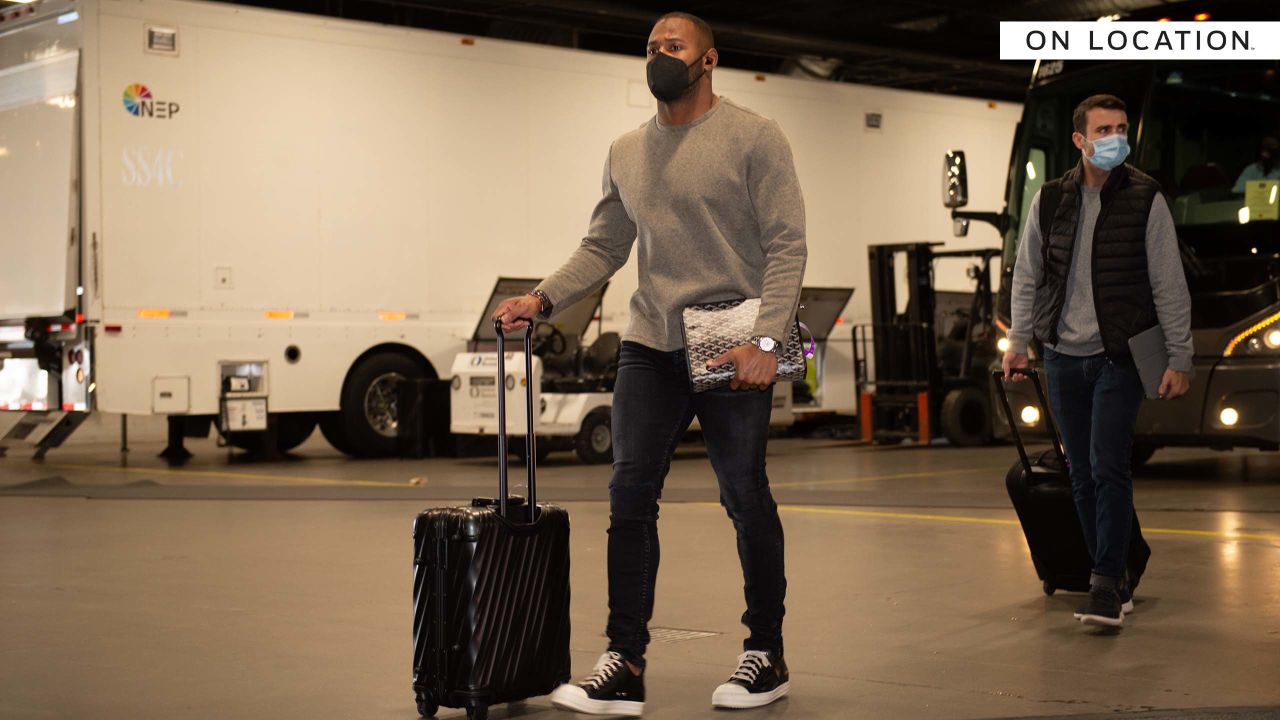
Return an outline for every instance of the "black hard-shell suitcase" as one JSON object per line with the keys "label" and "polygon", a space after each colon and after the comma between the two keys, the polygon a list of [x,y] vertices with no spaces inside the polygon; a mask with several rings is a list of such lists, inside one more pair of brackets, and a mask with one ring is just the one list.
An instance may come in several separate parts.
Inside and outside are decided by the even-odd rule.
{"label": "black hard-shell suitcase", "polygon": [[[1006,488],[1027,540],[1034,566],[1046,594],[1051,595],[1058,589],[1074,592],[1085,592],[1089,590],[1093,564],[1081,528],[1073,497],[1064,451],[1038,374],[1033,370],[1018,369],[1014,371],[1027,376],[1034,387],[1053,445],[1052,449],[1030,457],[1023,444],[1003,382],[1003,373],[995,370],[993,377],[1018,450],[1019,459],[1006,474]],[[1131,588],[1135,588],[1147,566],[1152,551],[1144,539],[1135,511],[1133,518],[1128,561],[1128,570]]]}
{"label": "black hard-shell suitcase", "polygon": [[[469,719],[486,719],[490,705],[545,695],[570,678],[569,633],[569,518],[564,508],[536,502],[534,419],[531,404],[527,411],[528,503],[518,497],[508,497],[504,383],[506,378],[503,333],[498,327],[499,470],[499,498],[476,500],[468,507],[428,509],[420,514],[414,523],[414,688],[419,714],[431,718],[440,706],[467,709]],[[525,334],[526,397],[532,401],[531,330]],[[531,520],[530,508],[537,508]]]}

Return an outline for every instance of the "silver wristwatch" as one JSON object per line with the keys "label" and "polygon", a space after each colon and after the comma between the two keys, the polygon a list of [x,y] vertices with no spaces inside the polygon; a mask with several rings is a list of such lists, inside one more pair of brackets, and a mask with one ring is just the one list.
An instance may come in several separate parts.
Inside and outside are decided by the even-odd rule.
{"label": "silver wristwatch", "polygon": [[550,299],[545,292],[540,289],[535,289],[528,292],[527,295],[537,298],[540,304],[539,314],[544,317],[548,317],[553,309],[553,305]]}
{"label": "silver wristwatch", "polygon": [[779,347],[780,343],[773,338],[766,336],[754,336],[750,338],[749,342],[757,347],[762,351],[771,353],[776,352]]}

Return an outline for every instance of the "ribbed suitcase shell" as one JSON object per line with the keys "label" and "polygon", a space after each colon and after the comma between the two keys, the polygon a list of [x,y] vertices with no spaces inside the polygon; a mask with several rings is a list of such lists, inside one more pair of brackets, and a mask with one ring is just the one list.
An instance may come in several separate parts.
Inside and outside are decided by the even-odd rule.
{"label": "ribbed suitcase shell", "polygon": [[[570,679],[570,638],[569,520],[567,511],[555,505],[536,503],[535,445],[532,388],[526,382],[526,454],[529,502],[538,509],[534,520],[529,522],[529,506],[508,496],[505,394],[499,390],[499,497],[495,500],[475,500],[470,507],[427,509],[414,522],[414,687],[419,713],[430,718],[440,706],[468,709],[471,720],[483,720],[490,705],[545,695]],[[526,378],[532,378],[532,322],[524,338]],[[504,334],[497,322],[499,379],[505,377]]]}
{"label": "ribbed suitcase shell", "polygon": [[570,678],[569,633],[569,521],[567,512],[555,505],[541,504],[538,520],[532,524],[513,523],[501,517],[494,507],[435,508],[421,513],[414,524],[415,554],[414,579],[414,689],[434,704],[450,707],[484,706],[544,695]]}

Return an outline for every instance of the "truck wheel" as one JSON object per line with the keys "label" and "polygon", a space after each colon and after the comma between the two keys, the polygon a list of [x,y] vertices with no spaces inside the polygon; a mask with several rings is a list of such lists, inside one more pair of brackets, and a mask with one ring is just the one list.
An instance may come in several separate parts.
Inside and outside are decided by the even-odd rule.
{"label": "truck wheel", "polygon": [[276,430],[276,448],[283,453],[292,450],[302,445],[313,433],[317,424],[316,416],[306,413],[287,413],[278,416]]}
{"label": "truck wheel", "polygon": [[580,431],[575,438],[575,449],[578,456],[582,461],[588,464],[596,464],[613,463],[613,452],[611,428],[611,408],[597,408],[589,413],[584,420]]}
{"label": "truck wheel", "polygon": [[382,353],[367,358],[355,367],[344,386],[341,401],[341,427],[343,436],[350,447],[351,454],[361,457],[385,457],[396,454],[398,422],[397,403],[398,386],[401,381],[421,379],[425,376],[421,367],[408,357],[394,353]]}
{"label": "truck wheel", "polygon": [[[303,444],[315,430],[317,422],[313,415],[306,413],[283,413],[270,415],[270,421],[275,422],[276,438],[276,449],[281,453],[286,453]],[[264,433],[258,432],[236,433],[225,436],[228,443],[236,448],[250,452],[261,451]]]}
{"label": "truck wheel", "polygon": [[992,433],[990,403],[985,393],[976,387],[968,386],[951,390],[944,399],[941,409],[941,420],[943,432],[953,446],[964,447],[974,447],[986,445],[990,442]]}
{"label": "truck wheel", "polygon": [[355,456],[356,452],[345,434],[345,426],[341,412],[331,412],[322,414],[319,421],[319,427],[324,437],[333,448],[347,455]]}

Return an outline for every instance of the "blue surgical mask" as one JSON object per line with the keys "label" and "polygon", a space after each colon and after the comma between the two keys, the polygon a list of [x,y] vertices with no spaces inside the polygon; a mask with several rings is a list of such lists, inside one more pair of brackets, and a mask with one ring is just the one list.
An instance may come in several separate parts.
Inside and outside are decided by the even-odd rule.
{"label": "blue surgical mask", "polygon": [[1129,154],[1130,150],[1126,136],[1122,134],[1115,134],[1093,141],[1094,154],[1086,159],[1103,171],[1110,171],[1122,164]]}

